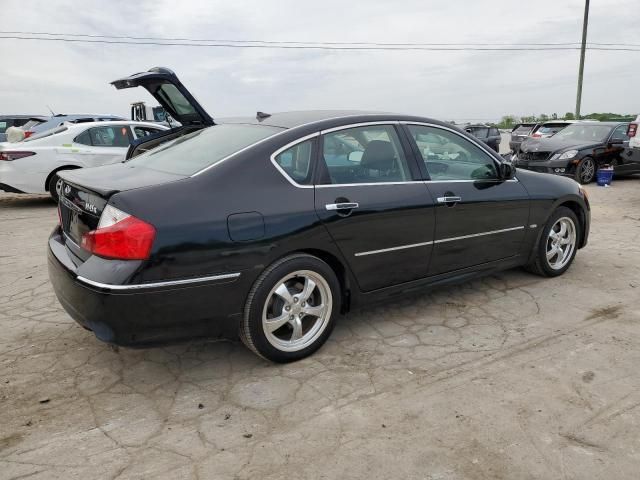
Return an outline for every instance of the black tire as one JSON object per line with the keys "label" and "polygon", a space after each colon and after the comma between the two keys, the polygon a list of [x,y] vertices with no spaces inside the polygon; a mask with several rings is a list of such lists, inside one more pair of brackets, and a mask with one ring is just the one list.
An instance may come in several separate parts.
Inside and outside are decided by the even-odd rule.
{"label": "black tire", "polygon": [[595,178],[597,169],[597,165],[593,158],[589,157],[584,157],[577,166],[575,171],[574,178],[578,183],[584,184],[588,184],[592,182]]}
{"label": "black tire", "polygon": [[[546,277],[555,277],[563,274],[572,264],[576,254],[579,240],[582,234],[582,227],[577,217],[573,211],[566,207],[559,207],[552,214],[543,228],[537,245],[534,260],[524,268],[535,274]],[[549,235],[551,228],[562,218],[569,218],[573,223],[575,227],[575,245],[566,265],[559,269],[552,268],[547,257],[547,249],[549,245]]]}
{"label": "black tire", "polygon": [[54,201],[56,203],[58,203],[59,199],[59,193],[57,188],[57,184],[60,179],[56,173],[54,173],[49,180],[48,185],[48,190],[51,197]]}
{"label": "black tire", "polygon": [[[247,347],[260,356],[273,362],[284,363],[295,361],[309,356],[321,347],[330,335],[333,329],[340,310],[341,294],[340,284],[334,272],[330,266],[318,258],[307,254],[293,254],[275,262],[265,270],[255,282],[247,298],[243,319],[240,326],[240,338]],[[331,307],[326,309],[330,312],[328,319],[321,323],[323,327],[308,345],[294,351],[286,351],[274,345],[268,337],[263,326],[263,313],[273,302],[272,298],[280,298],[272,296],[272,290],[287,276],[300,271],[311,272],[323,279],[330,292]],[[291,327],[286,323],[280,328],[285,330]],[[306,321],[314,322],[312,316]]]}

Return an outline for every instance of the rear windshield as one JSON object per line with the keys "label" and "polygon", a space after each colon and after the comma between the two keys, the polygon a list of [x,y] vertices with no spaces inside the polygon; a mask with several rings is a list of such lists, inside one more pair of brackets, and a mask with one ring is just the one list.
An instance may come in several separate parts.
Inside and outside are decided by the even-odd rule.
{"label": "rear windshield", "polygon": [[511,132],[514,135],[526,135],[531,131],[532,127],[533,126],[520,126]]}
{"label": "rear windshield", "polygon": [[272,127],[261,125],[237,124],[221,124],[194,132],[167,143],[133,158],[127,162],[133,165],[169,173],[184,175],[192,175],[201,170],[218,162],[228,156],[263,139],[282,131],[281,128]]}
{"label": "rear windshield", "polygon": [[553,125],[549,126],[544,126],[540,128],[537,132],[541,134],[553,134],[558,132],[567,126],[565,125]]}

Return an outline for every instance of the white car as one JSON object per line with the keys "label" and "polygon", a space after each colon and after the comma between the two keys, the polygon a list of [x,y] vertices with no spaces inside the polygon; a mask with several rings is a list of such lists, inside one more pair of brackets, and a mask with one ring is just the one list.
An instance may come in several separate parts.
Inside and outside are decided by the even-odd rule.
{"label": "white car", "polygon": [[57,202],[58,194],[56,186],[58,182],[57,172],[64,170],[105,165],[124,160],[130,144],[140,138],[167,130],[167,127],[149,122],[119,121],[102,121],[75,124],[67,123],[55,128],[28,138],[18,143],[0,143],[0,190],[17,193],[49,193]]}

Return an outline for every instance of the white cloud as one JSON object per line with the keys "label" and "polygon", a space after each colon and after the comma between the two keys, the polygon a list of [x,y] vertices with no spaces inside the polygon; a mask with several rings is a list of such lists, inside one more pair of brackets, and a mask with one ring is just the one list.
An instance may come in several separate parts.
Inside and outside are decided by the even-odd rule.
{"label": "white cloud", "polygon": [[[151,98],[142,90],[117,91],[107,83],[117,78],[158,65],[172,67],[214,117],[269,111],[304,109],[349,108],[407,112],[444,119],[495,119],[504,114],[561,113],[574,110],[578,52],[428,52],[279,50],[88,44],[9,40],[0,40],[3,70],[0,76],[0,113],[46,113],[46,104],[60,112],[91,112],[128,114],[129,102]],[[583,0],[520,2],[487,1],[479,2],[408,0],[398,2],[326,0],[320,3],[288,0],[203,1],[135,0],[43,2],[28,15],[24,14],[24,2],[17,0],[3,1],[3,18],[11,18],[11,30],[165,37],[321,41],[414,42],[576,42],[580,41]],[[640,110],[639,96],[630,94],[630,84],[640,76],[640,52],[588,51],[582,111],[611,111],[635,113]],[[638,43],[635,0],[592,1],[589,41]]]}

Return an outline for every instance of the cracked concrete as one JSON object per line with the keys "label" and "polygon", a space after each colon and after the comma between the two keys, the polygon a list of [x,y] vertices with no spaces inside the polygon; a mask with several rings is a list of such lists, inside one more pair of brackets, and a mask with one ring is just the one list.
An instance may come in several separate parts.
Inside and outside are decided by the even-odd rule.
{"label": "cracked concrete", "polygon": [[615,181],[612,188],[588,187],[594,211],[591,241],[564,277],[545,280],[516,269],[478,281],[418,294],[342,318],[329,342],[312,358],[285,366],[269,364],[234,342],[201,342],[144,350],[112,349],[75,324],[59,306],[46,278],[46,237],[57,220],[54,206],[44,197],[0,194],[0,479],[84,479],[233,479],[256,478],[483,479],[544,478],[586,479],[637,478],[640,467],[640,306],[640,179]]}

